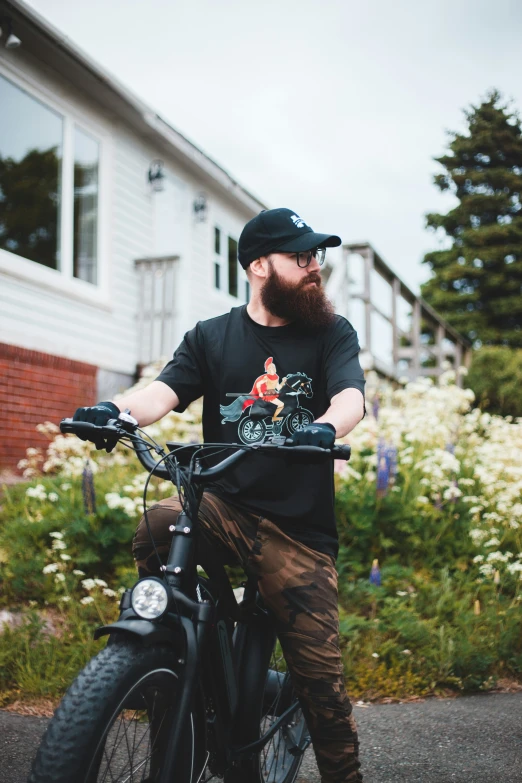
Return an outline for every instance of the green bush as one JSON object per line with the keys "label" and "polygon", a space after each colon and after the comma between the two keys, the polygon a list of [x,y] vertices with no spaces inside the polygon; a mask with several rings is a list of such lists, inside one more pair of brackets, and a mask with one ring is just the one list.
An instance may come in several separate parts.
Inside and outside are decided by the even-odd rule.
{"label": "green bush", "polygon": [[507,415],[522,417],[522,349],[518,349],[498,346],[485,346],[473,352],[472,362],[466,384],[474,391],[479,406],[484,410],[492,414]]}
{"label": "green bush", "polygon": [[[369,414],[347,439],[354,450],[351,462],[336,465],[336,499],[340,546],[338,562],[341,641],[348,689],[353,697],[377,698],[488,690],[501,678],[522,679],[522,423],[472,409],[473,392],[455,387],[452,374],[447,372],[436,387],[427,378],[394,391],[378,388],[370,375],[368,402],[379,399],[378,417]],[[93,627],[116,613],[119,592],[136,579],[130,544],[139,517],[145,476],[134,454],[119,448],[109,456],[71,436],[59,436],[46,425],[51,440],[46,454],[30,449],[23,466],[28,482],[4,490],[0,531],[0,590],[2,605],[22,611],[23,625],[0,635],[1,690],[4,701],[45,695],[56,697],[98,646],[90,639]],[[158,441],[201,439],[199,406],[181,416],[173,414],[149,430]],[[148,502],[173,493],[171,483],[156,481]],[[58,633],[49,633],[42,624],[48,613],[60,618]],[[381,585],[369,583],[372,561],[379,561]],[[84,472],[87,462],[93,473],[95,508],[90,494],[91,480]]]}

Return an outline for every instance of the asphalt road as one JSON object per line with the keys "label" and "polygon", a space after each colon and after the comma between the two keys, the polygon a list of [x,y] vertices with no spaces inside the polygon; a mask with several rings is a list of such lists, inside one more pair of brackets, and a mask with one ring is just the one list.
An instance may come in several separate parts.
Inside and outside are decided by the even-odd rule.
{"label": "asphalt road", "polygon": [[[522,783],[522,693],[475,696],[452,700],[431,700],[421,703],[382,705],[355,708],[360,731],[364,779],[365,783]],[[47,723],[46,719],[22,716],[0,711],[0,783],[26,783],[32,758]],[[302,767],[298,783],[321,783],[312,753],[309,749]]]}

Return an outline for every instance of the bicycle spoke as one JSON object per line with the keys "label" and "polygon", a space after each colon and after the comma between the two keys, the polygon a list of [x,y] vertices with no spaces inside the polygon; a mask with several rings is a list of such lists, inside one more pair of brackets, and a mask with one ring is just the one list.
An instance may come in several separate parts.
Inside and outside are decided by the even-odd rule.
{"label": "bicycle spoke", "polygon": [[[149,775],[153,756],[168,714],[168,709],[158,707],[159,694],[156,689],[153,694],[146,697],[142,694],[143,700],[148,699],[149,706],[147,711],[143,710],[135,710],[129,716],[128,712],[120,714],[112,726],[104,742],[102,758],[97,779],[99,783],[136,783],[147,780]],[[151,728],[153,723],[157,723],[153,735]]]}

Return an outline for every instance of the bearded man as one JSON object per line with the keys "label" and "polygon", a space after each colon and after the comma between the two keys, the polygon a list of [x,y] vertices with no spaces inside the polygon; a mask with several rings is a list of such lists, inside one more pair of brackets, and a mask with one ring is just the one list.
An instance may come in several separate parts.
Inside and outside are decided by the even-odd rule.
{"label": "bearded man", "polygon": [[[200,322],[189,332],[157,379],[148,386],[116,401],[78,410],[73,418],[103,424],[127,408],[143,427],[159,419],[171,410],[182,411],[195,399],[204,396],[203,425],[205,442],[238,442],[238,423],[247,395],[238,400],[238,412],[221,418],[227,396],[240,396],[232,391],[250,388],[260,366],[264,366],[269,380],[261,390],[274,398],[280,389],[275,367],[284,378],[295,373],[308,381],[307,405],[316,420],[293,435],[296,443],[332,448],[336,437],[346,436],[364,416],[364,377],[358,360],[359,344],[353,326],[335,313],[323,290],[320,272],[326,248],[341,245],[339,236],[315,233],[294,211],[282,208],[262,212],[245,225],[239,241],[239,261],[246,271],[251,287],[251,302],[216,318]],[[257,578],[259,592],[273,616],[277,632],[310,732],[323,783],[351,783],[361,780],[356,727],[343,679],[343,667],[339,643],[336,563],[338,540],[334,512],[333,466],[331,462],[309,465],[253,454],[205,490],[200,509],[200,532],[210,541],[226,546],[237,562]],[[153,506],[147,513],[159,554],[166,559],[180,506],[176,497]],[[144,519],[140,522],[132,546],[140,576],[160,573]]]}

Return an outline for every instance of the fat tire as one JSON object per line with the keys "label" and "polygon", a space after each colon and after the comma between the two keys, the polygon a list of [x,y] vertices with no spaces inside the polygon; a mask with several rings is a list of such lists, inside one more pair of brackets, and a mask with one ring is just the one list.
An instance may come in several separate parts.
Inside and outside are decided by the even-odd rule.
{"label": "fat tire", "polygon": [[[83,783],[98,744],[122,699],[139,679],[149,672],[159,668],[164,668],[175,673],[182,688],[182,679],[173,649],[164,645],[146,647],[138,642],[125,640],[109,644],[87,664],[66,692],[49,725],[34,760],[28,783]],[[196,781],[203,764],[205,737],[205,716],[202,702],[197,702],[193,712],[195,745],[194,752]],[[178,783],[192,783],[188,774]]]}

